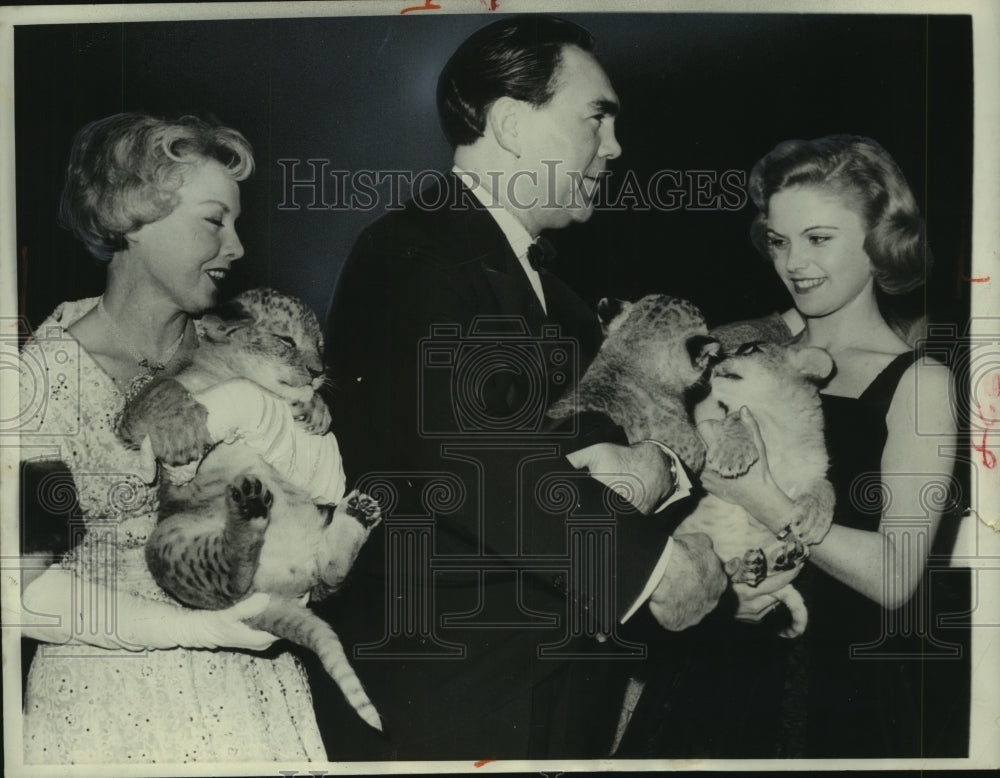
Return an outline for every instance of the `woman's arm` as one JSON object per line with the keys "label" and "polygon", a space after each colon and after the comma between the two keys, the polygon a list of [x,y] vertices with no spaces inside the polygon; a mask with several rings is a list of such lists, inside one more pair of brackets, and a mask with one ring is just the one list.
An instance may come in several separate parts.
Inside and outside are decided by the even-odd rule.
{"label": "woman's arm", "polygon": [[308,491],[317,503],[336,504],[344,497],[346,481],[337,440],[332,432],[325,432],[330,422],[329,413],[322,404],[323,421],[316,425],[324,434],[309,431],[295,421],[288,403],[249,380],[235,379],[195,394],[194,398],[208,409],[208,430],[214,440],[238,439],[251,448],[290,482]]}
{"label": "woman's arm", "polygon": [[[824,571],[886,608],[897,608],[911,597],[923,573],[930,548],[939,524],[944,500],[934,498],[947,493],[954,464],[947,450],[954,445],[956,431],[951,412],[949,371],[941,365],[916,363],[904,373],[891,403],[886,420],[888,434],[881,460],[881,484],[888,494],[887,509],[875,531],[858,530],[834,524],[824,540],[811,548],[811,560]],[[706,489],[721,498],[740,505],[776,534],[793,521],[795,504],[776,486],[768,466],[766,453],[752,417],[746,418],[762,456],[744,477],[728,480],[707,472],[702,479]],[[935,430],[935,434],[917,434],[918,412],[922,428]]]}
{"label": "woman's arm", "polygon": [[176,648],[230,648],[265,650],[276,640],[274,635],[249,627],[242,621],[260,614],[267,606],[270,598],[265,594],[256,594],[225,610],[215,611],[195,610],[155,601],[84,579],[61,567],[52,567],[24,583],[20,613],[3,615],[5,624],[20,624],[23,636],[50,643],[82,643],[109,649],[121,648],[133,651]]}
{"label": "woman's arm", "polygon": [[[272,634],[250,628],[242,620],[259,614],[267,605],[267,596],[248,598],[232,608],[220,611],[197,611],[143,598],[84,578],[68,570],[47,564],[68,548],[69,532],[67,527],[55,527],[51,533],[56,539],[65,532],[64,544],[33,541],[33,527],[27,531],[28,543],[20,560],[21,580],[3,600],[3,626],[19,625],[24,636],[51,643],[84,643],[101,647],[134,650],[182,647],[199,648],[229,647],[262,650],[276,639]],[[90,431],[81,415],[80,387],[71,384],[69,390],[54,378],[37,383],[22,381],[20,389],[21,418],[25,420],[20,440],[20,455],[26,467],[37,467],[47,483],[26,481],[22,484],[33,491],[22,497],[24,523],[39,521],[38,510],[45,510],[46,500],[65,503],[67,489],[74,488],[71,472],[87,472],[95,466],[81,460],[88,448],[80,443]],[[80,375],[79,347],[67,348],[71,360],[63,363],[58,352],[73,340],[43,340],[27,344],[25,351],[35,363],[59,369],[71,376]],[[66,476],[56,484],[50,479],[61,472]],[[41,403],[37,396],[40,391],[46,393]]]}
{"label": "woman's arm", "polygon": [[[168,379],[151,385],[127,407],[120,428],[120,433],[127,444],[140,447],[142,476],[150,484],[156,476],[156,459],[164,464],[168,477],[175,483],[185,483],[194,477],[205,450],[219,442],[225,445],[239,441],[250,448],[294,485],[309,491],[311,498],[320,504],[337,504],[345,493],[345,478],[337,441],[332,433],[320,434],[307,431],[308,421],[296,422],[288,401],[275,395],[248,379],[232,379],[193,394],[177,381]],[[329,426],[329,412],[319,399],[314,428],[324,430]],[[148,413],[146,406],[166,403],[179,410],[167,418]],[[191,428],[191,436],[181,438],[172,432],[180,415]]]}
{"label": "woman's arm", "polygon": [[[881,480],[887,503],[876,532],[864,531],[834,525],[824,541],[812,549],[812,559],[823,570],[886,608],[900,607],[913,595],[924,571],[928,555],[939,525],[954,466],[953,455],[947,450],[955,445],[956,430],[952,414],[949,387],[951,378],[948,369],[935,363],[921,364],[917,362],[904,373],[890,406],[886,420],[888,434],[881,460]],[[918,414],[923,430],[934,430],[934,434],[917,434]]]}

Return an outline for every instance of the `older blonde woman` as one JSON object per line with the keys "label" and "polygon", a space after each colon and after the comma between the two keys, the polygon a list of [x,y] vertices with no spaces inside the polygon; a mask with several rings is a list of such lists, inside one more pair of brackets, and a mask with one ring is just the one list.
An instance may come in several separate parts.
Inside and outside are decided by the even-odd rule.
{"label": "older blonde woman", "polygon": [[115,421],[127,398],[157,374],[173,372],[199,341],[193,320],[217,301],[221,282],[244,253],[234,225],[240,214],[239,185],[254,169],[251,148],[240,132],[187,117],[170,120],[124,113],[85,126],[75,138],[63,195],[62,220],[107,267],[107,285],[102,297],[63,303],[38,329],[24,356],[43,367],[44,383],[23,386],[23,456],[60,460],[72,471],[83,519],[83,538],[68,555],[24,587],[24,611],[60,617],[38,618],[24,632],[43,642],[29,671],[24,708],[25,759],[30,763],[112,763],[262,760],[326,760],[304,674],[290,653],[263,653],[275,639],[242,623],[266,605],[266,595],[256,595],[223,612],[194,611],[178,606],[155,584],[144,562],[143,545],[156,520],[157,485],[145,483],[140,452],[125,449],[115,434]]}

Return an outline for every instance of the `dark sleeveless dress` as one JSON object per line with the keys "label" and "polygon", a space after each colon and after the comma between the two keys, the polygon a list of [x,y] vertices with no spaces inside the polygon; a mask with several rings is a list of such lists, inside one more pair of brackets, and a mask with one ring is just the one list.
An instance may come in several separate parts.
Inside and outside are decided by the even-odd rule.
{"label": "dark sleeveless dress", "polygon": [[[803,637],[787,641],[776,634],[789,615],[781,608],[756,625],[734,621],[735,598],[724,599],[715,613],[693,628],[680,633],[663,633],[650,641],[650,658],[643,670],[646,686],[616,755],[622,758],[882,758],[967,756],[968,747],[970,666],[968,617],[969,603],[969,570],[949,568],[950,545],[958,522],[958,512],[944,516],[916,597],[900,609],[889,612],[808,562],[795,582],[809,608],[809,624]],[[901,377],[916,357],[908,351],[892,361],[857,399],[823,395],[826,440],[831,462],[829,475],[837,496],[834,523],[872,532],[879,526],[883,508],[878,487],[887,432],[886,414]],[[916,607],[925,608],[923,625],[913,616]],[[943,616],[951,623],[932,623]]]}
{"label": "dark sleeveless dress", "polygon": [[[923,757],[964,756],[968,748],[969,650],[968,626],[936,626],[934,617],[968,610],[968,571],[948,567],[948,541],[958,517],[946,515],[928,561],[928,568],[912,600],[897,609],[889,611],[809,563],[795,582],[809,609],[809,628],[790,650],[786,673],[781,755],[793,757]],[[835,525],[875,532],[882,518],[881,458],[887,437],[886,415],[902,375],[916,359],[915,352],[905,352],[893,360],[857,399],[822,394],[830,468],[828,476],[836,491]]]}

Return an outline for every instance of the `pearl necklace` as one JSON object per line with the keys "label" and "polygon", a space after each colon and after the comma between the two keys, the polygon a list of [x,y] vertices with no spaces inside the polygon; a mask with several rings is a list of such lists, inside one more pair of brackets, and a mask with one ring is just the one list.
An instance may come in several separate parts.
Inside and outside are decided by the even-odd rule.
{"label": "pearl necklace", "polygon": [[151,374],[164,370],[167,365],[176,353],[184,339],[186,332],[186,326],[174,343],[160,355],[160,360],[151,360],[136,350],[114,320],[107,311],[104,305],[104,299],[101,295],[97,305],[98,313],[106,322],[118,342],[139,365]]}

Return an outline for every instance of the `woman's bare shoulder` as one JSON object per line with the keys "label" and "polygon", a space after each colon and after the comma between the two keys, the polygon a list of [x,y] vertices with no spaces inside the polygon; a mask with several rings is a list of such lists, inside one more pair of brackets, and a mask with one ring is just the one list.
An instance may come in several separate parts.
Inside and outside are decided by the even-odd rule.
{"label": "woman's bare shoulder", "polygon": [[858,398],[890,364],[904,352],[890,346],[873,345],[847,348],[833,355],[836,367],[834,376],[824,389],[824,393]]}
{"label": "woman's bare shoulder", "polygon": [[891,428],[895,424],[905,424],[914,430],[915,434],[952,434],[955,429],[955,411],[958,406],[956,392],[958,388],[949,368],[935,359],[925,356],[918,356],[902,375],[890,405],[887,422]]}
{"label": "woman's bare shoulder", "polygon": [[953,375],[950,369],[940,361],[925,355],[918,355],[904,373],[900,382],[900,386],[913,387],[916,398],[923,395],[929,400],[939,400],[953,393]]}

